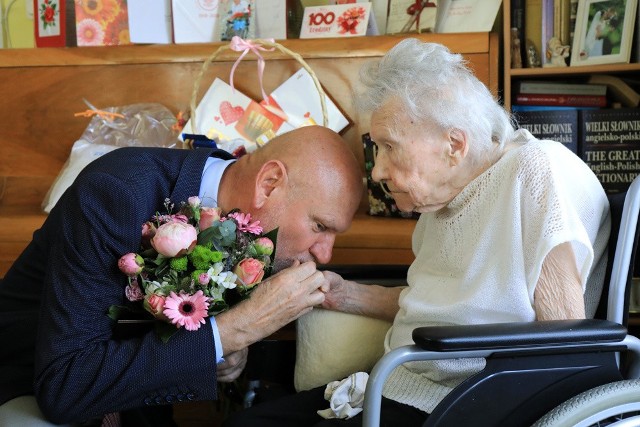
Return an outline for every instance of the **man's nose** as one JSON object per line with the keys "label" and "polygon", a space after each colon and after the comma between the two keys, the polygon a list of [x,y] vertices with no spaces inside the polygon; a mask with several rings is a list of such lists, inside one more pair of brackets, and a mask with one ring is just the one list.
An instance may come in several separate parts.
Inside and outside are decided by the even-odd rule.
{"label": "man's nose", "polygon": [[319,240],[310,247],[310,252],[315,259],[319,264],[327,264],[331,260],[333,247],[335,240],[335,235],[331,234],[332,235],[325,235],[321,236]]}
{"label": "man's nose", "polygon": [[386,169],[383,161],[380,156],[377,158],[371,173],[372,179],[377,182],[381,182],[382,180],[387,179],[386,173]]}

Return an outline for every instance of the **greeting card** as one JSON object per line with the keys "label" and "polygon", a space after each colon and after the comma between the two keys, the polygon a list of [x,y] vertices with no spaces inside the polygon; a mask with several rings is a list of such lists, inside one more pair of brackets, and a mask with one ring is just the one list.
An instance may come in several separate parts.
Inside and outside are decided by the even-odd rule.
{"label": "greeting card", "polygon": [[175,43],[202,43],[220,41],[218,26],[219,12],[219,0],[173,0],[172,5],[173,28]]}
{"label": "greeting card", "polygon": [[[284,113],[283,117],[284,121],[276,134],[280,134],[305,125],[323,124],[323,116],[320,95],[307,69],[302,68],[293,75],[271,93],[268,98],[268,105],[264,100],[260,103],[267,108],[278,108]],[[328,127],[338,133],[350,123],[330,98],[326,94],[324,97],[326,105],[328,121]]]}
{"label": "greeting card", "polygon": [[357,3],[353,4],[341,4],[322,6],[306,7],[304,11],[300,38],[350,37],[367,35],[371,10],[371,3]]}
{"label": "greeting card", "polygon": [[128,17],[130,33],[130,39],[132,43],[152,43],[167,44],[172,43],[173,39],[172,32],[172,23],[171,0],[128,0]]}
{"label": "greeting card", "polygon": [[220,34],[220,40],[225,41],[231,40],[234,36],[238,36],[243,39],[251,39],[255,38],[255,9],[255,0],[219,0],[218,11],[218,27]]}
{"label": "greeting card", "polygon": [[232,153],[240,149],[250,152],[256,149],[262,142],[267,141],[277,132],[283,122],[282,118],[266,109],[239,91],[235,89],[217,77],[196,108],[195,129],[191,120],[188,121],[183,130],[184,134],[204,134],[209,138],[217,141],[218,147]]}
{"label": "greeting card", "polygon": [[65,0],[33,0],[34,13],[36,22],[34,26],[35,32],[35,41],[36,47],[62,47],[66,46],[66,34],[65,29],[66,15]]}
{"label": "greeting card", "polygon": [[128,13],[126,0],[103,0],[99,1],[91,0],[75,0],[76,28],[77,46],[86,46],[121,45],[131,44],[129,34]]}

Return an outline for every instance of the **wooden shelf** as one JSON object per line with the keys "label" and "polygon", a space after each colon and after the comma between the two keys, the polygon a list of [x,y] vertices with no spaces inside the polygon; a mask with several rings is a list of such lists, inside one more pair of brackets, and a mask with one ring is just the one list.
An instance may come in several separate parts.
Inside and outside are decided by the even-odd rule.
{"label": "wooden shelf", "polygon": [[503,1],[503,9],[504,13],[503,26],[503,98],[505,107],[511,109],[513,79],[527,78],[546,79],[573,78],[586,77],[592,74],[617,74],[636,73],[640,72],[640,63],[625,63],[567,67],[549,67],[527,68],[511,68],[511,57],[510,24],[511,6],[509,1]]}
{"label": "wooden shelf", "polygon": [[[3,95],[0,115],[9,119],[11,124],[0,135],[0,234],[0,278],[30,240],[33,232],[46,219],[40,208],[48,190],[68,158],[71,146],[84,132],[90,119],[74,117],[74,113],[85,110],[84,98],[99,108],[149,102],[162,104],[174,113],[188,111],[194,84],[205,62],[223,43],[206,44],[18,49],[0,49],[0,91]],[[364,63],[379,58],[403,38],[413,37],[426,42],[438,42],[463,55],[479,78],[497,96],[500,70],[499,55],[500,37],[496,33],[435,34],[419,34],[304,40],[282,40],[281,44],[302,57],[315,72],[320,82],[352,123],[342,134],[362,166],[364,177],[364,160],[361,134],[368,132],[369,118],[353,106],[353,90],[359,82],[359,71]],[[412,261],[411,236],[416,221],[397,218],[370,217],[366,213],[367,199],[363,196],[360,209],[350,230],[336,239],[332,264],[408,264]],[[262,53],[266,60],[264,87],[269,92],[300,68],[300,63],[278,51]],[[254,55],[250,54],[236,67],[236,88],[254,99],[261,99]],[[217,75],[226,80],[239,53],[225,49],[209,66],[200,85],[199,100]]]}

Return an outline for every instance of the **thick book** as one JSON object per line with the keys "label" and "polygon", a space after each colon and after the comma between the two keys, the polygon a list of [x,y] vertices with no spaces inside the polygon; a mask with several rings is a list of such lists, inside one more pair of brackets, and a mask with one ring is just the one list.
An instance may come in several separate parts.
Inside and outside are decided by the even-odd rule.
{"label": "thick book", "polygon": [[520,127],[526,129],[538,139],[553,140],[561,143],[578,155],[578,134],[579,132],[578,119],[579,114],[577,109],[569,110],[524,111],[514,114]]}
{"label": "thick book", "polygon": [[525,80],[519,82],[517,86],[517,92],[525,94],[560,94],[583,95],[606,95],[607,91],[607,84],[591,83],[574,83],[555,81],[533,81]]}
{"label": "thick book", "polygon": [[633,180],[640,172],[640,109],[633,108],[585,110],[580,111],[580,156],[592,169],[608,193],[615,193],[626,191]]}
{"label": "thick book", "polygon": [[572,110],[595,109],[599,109],[599,107],[570,106],[562,106],[540,105],[542,106],[534,105],[525,105],[513,104],[511,107],[512,112],[531,111],[549,111]]}
{"label": "thick book", "polygon": [[523,94],[521,93],[516,95],[515,100],[516,103],[524,105],[546,105],[569,106],[583,106],[606,107],[607,103],[607,98],[603,95],[576,95],[554,94]]}
{"label": "thick book", "polygon": [[589,79],[590,83],[606,85],[610,97],[616,102],[621,103],[623,107],[638,107],[640,104],[640,94],[630,86],[621,78],[615,76],[600,74],[592,74]]}

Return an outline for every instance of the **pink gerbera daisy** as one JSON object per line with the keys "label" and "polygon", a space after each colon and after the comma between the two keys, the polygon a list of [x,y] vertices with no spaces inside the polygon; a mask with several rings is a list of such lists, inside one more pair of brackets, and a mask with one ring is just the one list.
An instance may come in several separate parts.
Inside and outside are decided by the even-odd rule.
{"label": "pink gerbera daisy", "polygon": [[228,217],[235,219],[238,225],[238,228],[240,231],[247,232],[258,235],[262,233],[263,229],[260,225],[260,220],[251,222],[251,215],[248,213],[235,212],[228,215]]}
{"label": "pink gerbera daisy", "polygon": [[179,295],[172,291],[165,301],[163,314],[169,318],[171,322],[179,327],[184,327],[189,331],[193,331],[198,330],[201,324],[205,324],[205,318],[207,317],[208,299],[200,289],[195,294],[191,295],[181,291]]}

